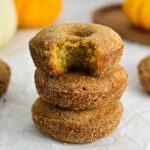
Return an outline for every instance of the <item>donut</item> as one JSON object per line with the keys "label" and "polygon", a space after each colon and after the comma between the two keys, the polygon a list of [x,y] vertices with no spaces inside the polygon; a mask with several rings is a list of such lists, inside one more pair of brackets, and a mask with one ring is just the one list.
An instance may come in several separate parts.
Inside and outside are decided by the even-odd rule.
{"label": "donut", "polygon": [[147,93],[150,93],[150,56],[148,56],[145,58],[139,63],[138,68],[139,77],[141,84],[144,88]]}
{"label": "donut", "polygon": [[7,90],[10,79],[10,69],[8,65],[4,62],[1,60],[0,61],[0,99],[2,97]]}
{"label": "donut", "polygon": [[34,122],[36,126],[41,132],[58,140],[61,141],[73,143],[86,143],[94,141],[106,136],[110,134],[118,125],[119,124],[123,109],[122,103],[119,101],[108,106],[104,108],[99,108],[90,110],[78,111],[74,111],[61,108],[52,105],[44,101],[40,98],[36,100],[32,107],[32,117]]}
{"label": "donut", "polygon": [[96,77],[90,76],[84,72],[69,72],[64,74],[60,76],[51,76],[42,71],[43,70],[37,69],[35,72],[35,80],[36,88],[40,97],[49,103],[53,105],[57,105],[61,107],[76,110],[92,109],[98,107],[104,107],[104,106],[119,100],[121,97],[126,87],[127,83],[127,76],[126,72],[122,67],[118,65],[112,72],[103,78],[101,77]]}
{"label": "donut", "polygon": [[34,37],[30,40],[29,45],[30,52],[34,62],[37,67],[43,70],[48,73],[52,76],[60,75],[68,71],[73,70],[79,71],[81,70],[90,74],[94,76],[103,76],[107,72],[111,70],[120,61],[123,51],[124,46],[122,41],[119,35],[114,31],[108,27],[102,25],[86,23],[69,23],[67,24],[62,24],[52,25],[46,28],[41,31]]}

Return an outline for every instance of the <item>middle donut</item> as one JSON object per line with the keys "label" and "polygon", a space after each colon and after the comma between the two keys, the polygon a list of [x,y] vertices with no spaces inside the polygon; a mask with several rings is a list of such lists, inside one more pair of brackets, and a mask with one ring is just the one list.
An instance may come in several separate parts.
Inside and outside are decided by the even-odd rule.
{"label": "middle donut", "polygon": [[127,74],[125,70],[119,65],[111,72],[104,77],[94,77],[90,76],[85,73],[81,72],[70,72],[66,73],[61,76],[55,76],[53,77],[39,69],[36,70],[35,75],[35,82],[38,93],[44,100],[53,105],[57,105],[61,107],[70,109],[75,110],[94,109],[92,108],[102,107],[119,100],[121,97],[126,87],[127,83]]}

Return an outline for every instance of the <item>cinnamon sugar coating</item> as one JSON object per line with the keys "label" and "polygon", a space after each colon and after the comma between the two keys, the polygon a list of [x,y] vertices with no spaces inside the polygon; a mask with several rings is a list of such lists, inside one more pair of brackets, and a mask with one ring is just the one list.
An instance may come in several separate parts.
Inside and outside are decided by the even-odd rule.
{"label": "cinnamon sugar coating", "polygon": [[107,72],[113,69],[114,66],[119,63],[123,52],[123,44],[121,39],[119,35],[114,31],[108,27],[101,25],[86,23],[69,23],[67,24],[62,24],[52,25],[44,29],[38,33],[35,37],[30,40],[29,45],[31,55],[36,66],[37,67],[54,76],[56,75],[60,75],[66,72],[73,67],[78,69],[77,70],[81,69],[90,74],[94,76],[103,76]]}
{"label": "cinnamon sugar coating", "polygon": [[72,109],[76,110],[91,109],[98,107],[104,107],[107,105],[117,101],[120,99],[126,87],[127,83],[127,76],[126,72],[122,67],[118,65],[113,71],[103,78],[99,77],[94,77],[90,76],[85,73],[81,72],[69,72],[60,76],[52,77],[45,73],[39,69],[36,70],[35,75],[35,82],[37,90],[39,94],[44,100],[53,105],[57,105],[64,108]]}
{"label": "cinnamon sugar coating", "polygon": [[0,99],[2,97],[7,90],[10,79],[10,69],[8,65],[4,62],[1,60],[0,61]]}
{"label": "cinnamon sugar coating", "polygon": [[75,143],[86,143],[94,141],[99,139],[108,135],[118,126],[123,109],[121,102],[119,101],[102,109],[100,108],[89,110],[79,111],[73,111],[53,106],[44,101],[40,98],[36,100],[32,107],[32,117],[34,122],[36,126],[41,132],[58,140],[66,142]]}
{"label": "cinnamon sugar coating", "polygon": [[149,92],[150,94],[150,56],[148,56],[142,60],[139,64],[138,66],[139,78],[142,85],[148,94]]}

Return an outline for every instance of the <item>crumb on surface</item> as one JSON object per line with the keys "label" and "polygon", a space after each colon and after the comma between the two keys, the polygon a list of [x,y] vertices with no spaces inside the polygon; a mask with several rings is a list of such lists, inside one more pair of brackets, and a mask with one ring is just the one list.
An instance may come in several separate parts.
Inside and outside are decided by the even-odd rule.
{"label": "crumb on surface", "polygon": [[5,102],[6,104],[7,99],[5,98],[2,100],[4,104]]}
{"label": "crumb on surface", "polygon": [[137,122],[136,125],[137,126],[140,124]]}

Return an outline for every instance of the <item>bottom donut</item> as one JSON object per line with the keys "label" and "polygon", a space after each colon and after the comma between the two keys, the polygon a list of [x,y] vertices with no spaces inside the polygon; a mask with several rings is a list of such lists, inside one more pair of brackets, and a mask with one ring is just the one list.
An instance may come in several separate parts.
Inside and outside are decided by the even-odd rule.
{"label": "bottom donut", "polygon": [[41,132],[58,140],[61,141],[73,143],[86,143],[94,141],[106,136],[110,134],[118,125],[119,124],[123,109],[122,103],[119,101],[115,103],[108,105],[107,107],[94,109],[91,110],[75,111],[65,109],[49,104],[40,98],[38,98],[35,102],[32,107],[32,117],[34,122],[36,126]]}

